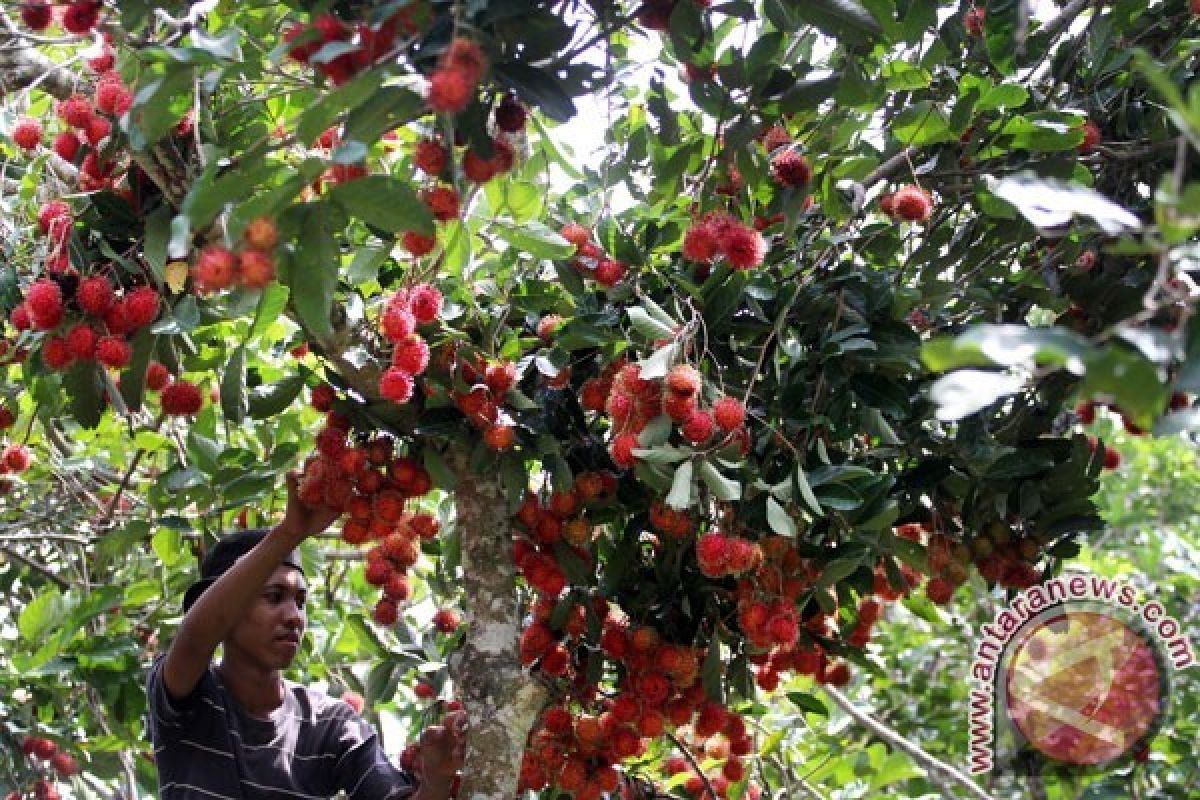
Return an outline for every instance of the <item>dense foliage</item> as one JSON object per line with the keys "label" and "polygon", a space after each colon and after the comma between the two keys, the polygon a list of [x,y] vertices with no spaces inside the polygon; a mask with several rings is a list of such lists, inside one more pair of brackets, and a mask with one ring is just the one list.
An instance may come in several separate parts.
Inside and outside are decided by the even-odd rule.
{"label": "dense foliage", "polygon": [[[486,785],[596,798],[611,792],[759,797],[830,741],[788,743],[757,730],[782,696],[814,713],[813,683],[842,687],[869,671],[887,696],[911,644],[903,626],[878,626],[885,615],[943,625],[938,607],[1019,588],[1058,571],[1105,522],[1095,505],[1101,470],[1121,460],[1088,431],[1096,412],[1128,433],[1191,434],[1200,375],[1195,282],[1200,122],[1194,13],[1182,0],[1025,4],[1009,0],[975,8],[922,0],[588,3],[536,1],[145,4],[25,3],[0,20],[4,99],[3,427],[7,430],[0,552],[3,628],[0,784],[29,790],[41,768],[81,795],[152,792],[153,766],[145,759],[141,670],[172,628],[197,556],[224,530],[269,523],[282,501],[282,472],[302,466],[305,498],[346,512],[338,531],[306,549],[319,599],[302,673],[365,696],[370,713],[398,712],[409,729],[476,678],[478,637],[499,630],[541,690],[521,764],[477,744],[464,795]],[[517,570],[522,630],[502,625],[478,581]],[[860,769],[930,791],[923,769],[873,749]],[[454,501],[491,485],[507,503],[501,525]],[[32,734],[67,752],[52,769],[19,751]],[[950,634],[924,628],[913,661],[934,657]],[[1179,777],[1174,739],[1149,780],[1168,784]],[[596,155],[573,151],[571,139],[589,128],[604,135]],[[841,786],[850,778],[833,768],[808,775]],[[484,564],[474,557],[490,540],[503,554]],[[1119,502],[1105,516],[1120,530]]]}

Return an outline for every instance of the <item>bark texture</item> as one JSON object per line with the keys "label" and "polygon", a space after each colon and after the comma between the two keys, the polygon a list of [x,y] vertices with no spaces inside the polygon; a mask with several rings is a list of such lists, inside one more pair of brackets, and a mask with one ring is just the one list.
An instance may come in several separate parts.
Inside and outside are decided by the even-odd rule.
{"label": "bark texture", "polygon": [[515,591],[516,568],[512,557],[510,520],[502,487],[495,474],[476,475],[470,470],[468,453],[462,448],[454,448],[446,458],[457,479],[455,497],[463,565],[467,631],[465,643],[451,665],[458,693],[465,705],[470,725],[459,800],[508,800],[515,797],[521,759],[528,733],[547,700],[547,689],[520,666],[518,648],[521,621]]}

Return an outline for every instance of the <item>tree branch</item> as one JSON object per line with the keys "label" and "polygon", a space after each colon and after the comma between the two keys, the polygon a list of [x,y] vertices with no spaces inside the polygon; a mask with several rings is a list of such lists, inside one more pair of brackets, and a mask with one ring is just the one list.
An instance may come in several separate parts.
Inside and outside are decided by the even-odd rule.
{"label": "tree branch", "polygon": [[962,787],[970,794],[980,800],[992,800],[992,798],[965,773],[929,753],[865,711],[858,708],[838,689],[829,685],[823,685],[823,689],[843,711],[874,735],[894,749],[904,752],[918,764],[929,772],[937,774]]}
{"label": "tree branch", "polygon": [[47,568],[15,550],[6,546],[0,545],[0,552],[9,558],[20,563],[42,575],[57,585],[62,589],[69,589],[71,585],[67,580]]}

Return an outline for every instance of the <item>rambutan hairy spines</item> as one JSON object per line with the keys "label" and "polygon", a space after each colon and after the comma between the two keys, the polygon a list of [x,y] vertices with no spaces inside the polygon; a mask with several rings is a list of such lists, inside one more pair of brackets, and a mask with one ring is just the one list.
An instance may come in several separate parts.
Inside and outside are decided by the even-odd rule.
{"label": "rambutan hairy spines", "polygon": [[184,380],[177,380],[164,388],[160,394],[162,410],[165,414],[173,416],[190,416],[196,414],[202,409],[204,401],[201,389],[196,385]]}
{"label": "rambutan hairy spines", "polygon": [[424,372],[429,362],[429,347],[423,338],[414,332],[396,343],[393,355],[393,366],[404,370],[410,375],[418,375]]}
{"label": "rambutan hairy spines", "polygon": [[99,317],[107,311],[114,301],[113,287],[104,275],[95,275],[85,278],[80,282],[76,292],[76,301],[82,311],[88,314]]}
{"label": "rambutan hairy spines", "polygon": [[38,330],[48,330],[55,327],[62,321],[64,313],[62,292],[57,283],[48,279],[41,279],[30,286],[26,294],[25,304],[33,324]]}
{"label": "rambutan hairy spines", "polygon": [[811,179],[812,173],[810,165],[803,155],[793,150],[785,150],[772,158],[772,175],[775,181],[787,187],[801,187],[807,185]]}
{"label": "rambutan hairy spines", "polygon": [[924,222],[931,216],[933,206],[932,199],[929,193],[920,187],[912,185],[906,185],[897,190],[892,196],[891,205],[895,216],[911,222]]}
{"label": "rambutan hairy spines", "polygon": [[406,403],[412,397],[413,389],[413,380],[411,374],[398,367],[389,367],[380,378],[379,389],[380,395],[384,398],[398,404]]}
{"label": "rambutan hairy spines", "polygon": [[722,397],[713,403],[712,409],[715,422],[721,430],[728,433],[740,428],[745,422],[745,409],[742,402],[732,397]]}
{"label": "rambutan hairy spines", "polygon": [[102,338],[96,343],[95,352],[96,360],[108,367],[118,369],[125,367],[130,361],[132,354],[132,346],[122,337],[109,335]]}

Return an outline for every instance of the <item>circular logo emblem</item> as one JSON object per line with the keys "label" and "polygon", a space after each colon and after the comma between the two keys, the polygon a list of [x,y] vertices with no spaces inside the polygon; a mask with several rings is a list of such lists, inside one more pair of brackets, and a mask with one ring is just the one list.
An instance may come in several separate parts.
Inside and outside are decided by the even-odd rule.
{"label": "circular logo emblem", "polygon": [[1156,659],[1154,647],[1144,634],[1107,611],[1060,608],[1044,618],[1032,619],[1012,642],[1005,680],[1007,711],[1015,727],[1031,746],[1050,758],[1075,765],[1098,766],[1140,749],[1165,708],[1164,675]]}

